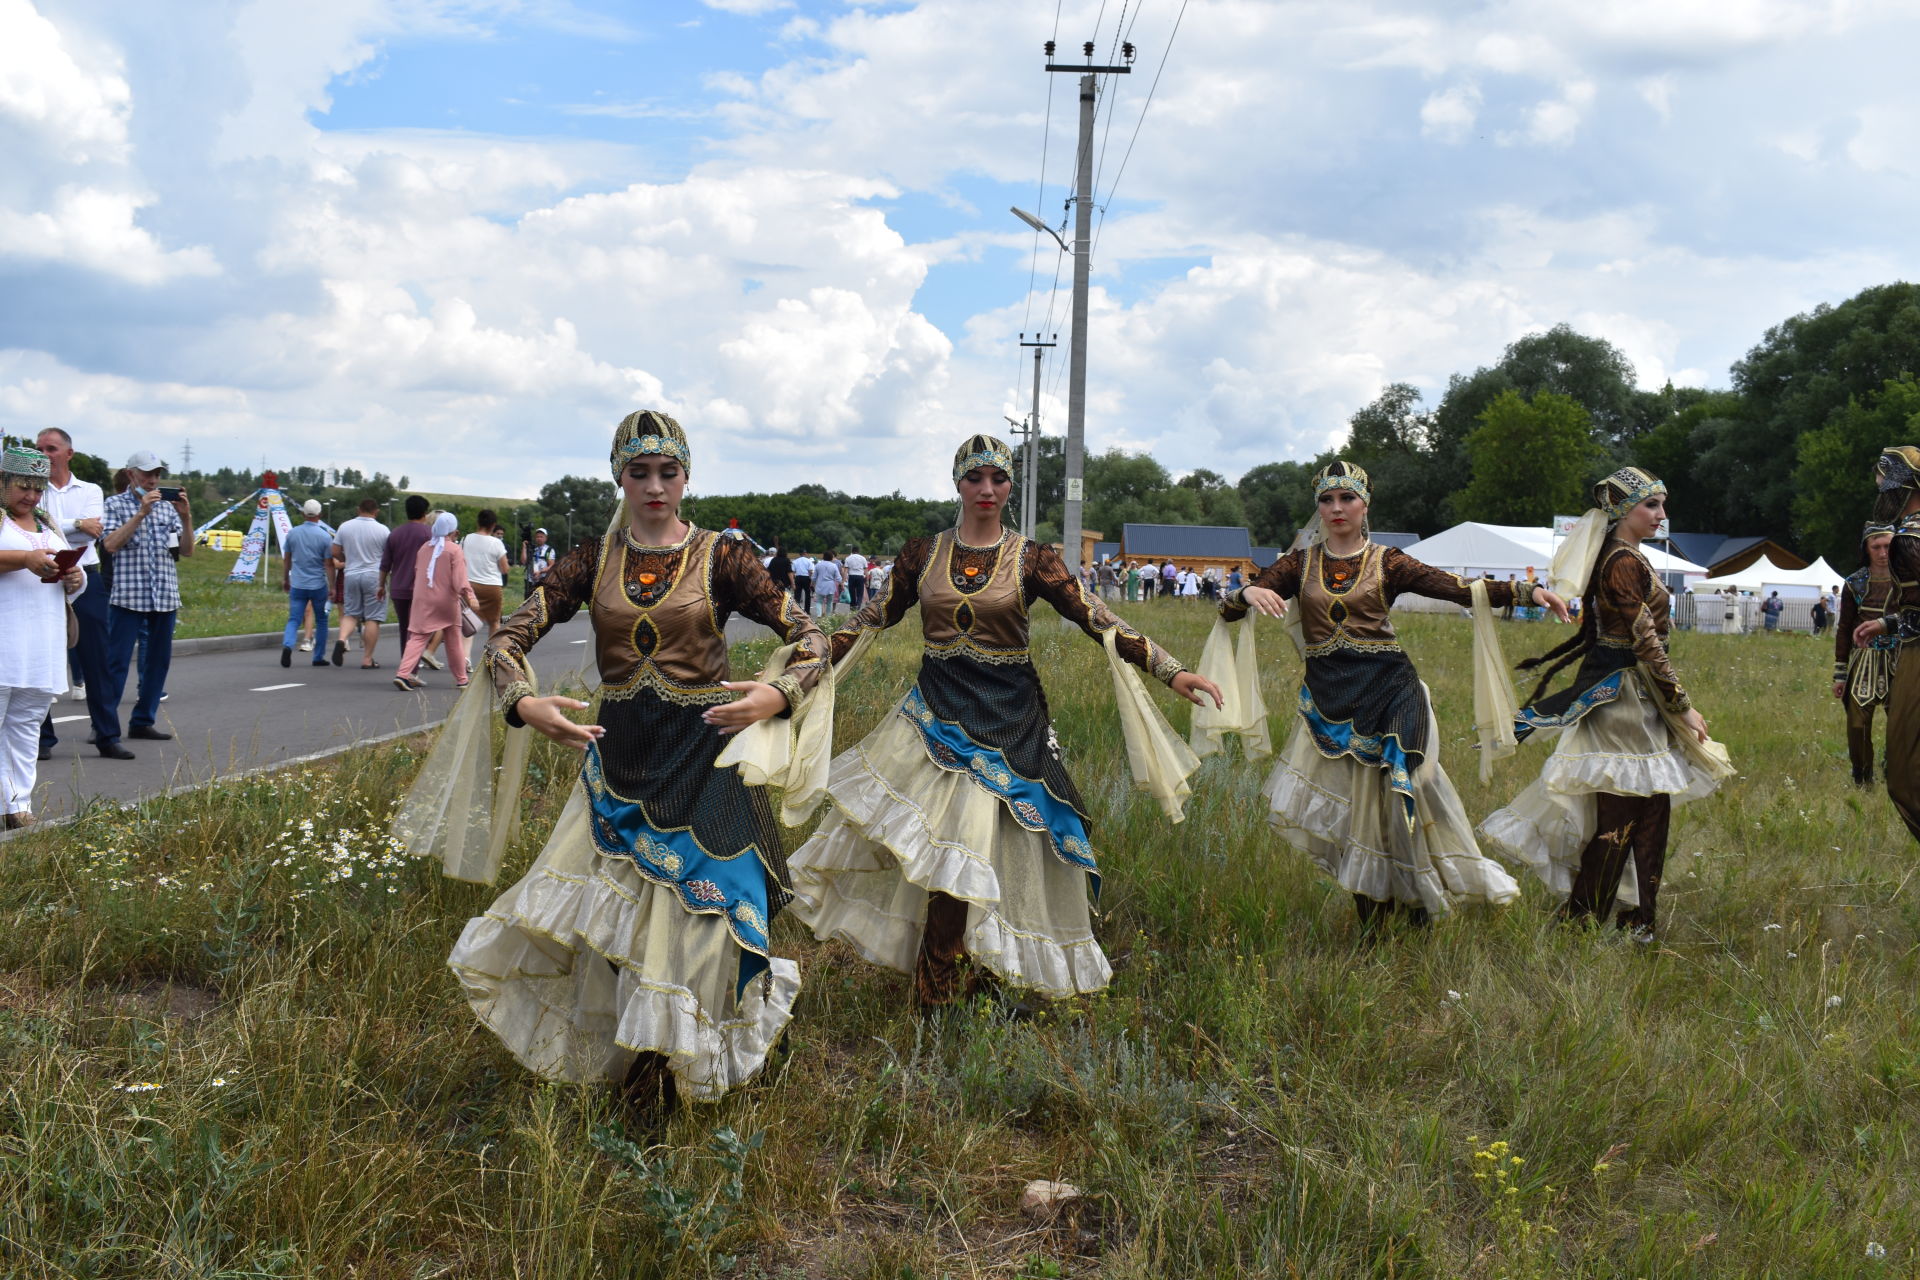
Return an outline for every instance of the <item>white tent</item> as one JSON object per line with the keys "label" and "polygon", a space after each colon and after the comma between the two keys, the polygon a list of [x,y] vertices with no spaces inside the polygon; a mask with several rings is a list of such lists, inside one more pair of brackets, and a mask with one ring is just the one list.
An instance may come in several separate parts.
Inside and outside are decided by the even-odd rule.
{"label": "white tent", "polygon": [[[1557,544],[1550,527],[1504,526],[1466,521],[1409,547],[1407,553],[1427,564],[1469,577],[1490,573],[1503,580],[1508,573],[1523,577],[1530,566],[1544,579]],[[1704,578],[1707,569],[1650,545],[1642,548],[1656,572],[1666,576],[1681,575],[1691,584],[1695,578]]]}
{"label": "white tent", "polygon": [[1764,595],[1778,591],[1784,599],[1804,598],[1811,599],[1841,582],[1844,577],[1826,562],[1823,557],[1804,569],[1786,569],[1763,556],[1752,565],[1735,573],[1687,584],[1692,588],[1702,591],[1716,591],[1729,586],[1741,591],[1749,591]]}

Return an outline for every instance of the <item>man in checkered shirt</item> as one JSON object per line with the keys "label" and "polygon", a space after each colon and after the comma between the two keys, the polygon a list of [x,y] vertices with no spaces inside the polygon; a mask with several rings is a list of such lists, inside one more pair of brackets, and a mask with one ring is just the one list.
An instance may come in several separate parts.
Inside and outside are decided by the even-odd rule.
{"label": "man in checkered shirt", "polygon": [[141,449],[128,460],[129,490],[106,500],[104,507],[102,548],[113,556],[105,695],[113,731],[111,739],[96,732],[100,753],[115,759],[132,755],[120,742],[119,708],[136,645],[144,647],[139,682],[140,696],[129,719],[127,737],[165,741],[173,736],[154,724],[170,664],[173,633],[180,603],[177,569],[168,548],[175,542],[182,557],[193,554],[190,509],[184,493],[170,502],[162,499],[159,486],[167,468],[153,452]]}

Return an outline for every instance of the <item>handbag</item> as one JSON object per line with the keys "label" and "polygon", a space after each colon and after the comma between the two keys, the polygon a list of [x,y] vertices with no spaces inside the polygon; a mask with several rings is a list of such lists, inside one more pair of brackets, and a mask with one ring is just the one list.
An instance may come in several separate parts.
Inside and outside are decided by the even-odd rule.
{"label": "handbag", "polygon": [[463,602],[461,606],[460,629],[463,637],[473,637],[481,628],[482,620],[476,612]]}

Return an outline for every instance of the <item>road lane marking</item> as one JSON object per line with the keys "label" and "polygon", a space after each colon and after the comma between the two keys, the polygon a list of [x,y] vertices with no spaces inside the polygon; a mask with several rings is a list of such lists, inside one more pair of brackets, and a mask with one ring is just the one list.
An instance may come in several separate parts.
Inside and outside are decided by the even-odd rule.
{"label": "road lane marking", "polygon": [[53,718],[52,723],[56,725],[88,720],[91,716],[83,714],[65,716]]}
{"label": "road lane marking", "polygon": [[259,692],[265,692],[278,691],[295,688],[304,687],[304,682],[294,682],[253,688],[248,691]]}
{"label": "road lane marking", "polygon": [[583,645],[588,643],[588,640],[584,639],[570,641],[570,643],[574,645]]}

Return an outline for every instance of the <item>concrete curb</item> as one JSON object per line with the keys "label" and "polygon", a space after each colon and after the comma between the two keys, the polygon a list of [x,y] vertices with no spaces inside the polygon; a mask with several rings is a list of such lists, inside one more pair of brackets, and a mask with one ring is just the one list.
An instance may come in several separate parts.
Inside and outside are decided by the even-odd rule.
{"label": "concrete curb", "polygon": [[276,632],[183,639],[176,639],[172,646],[172,654],[179,656],[248,650],[268,649],[280,647],[284,634],[281,630]]}

